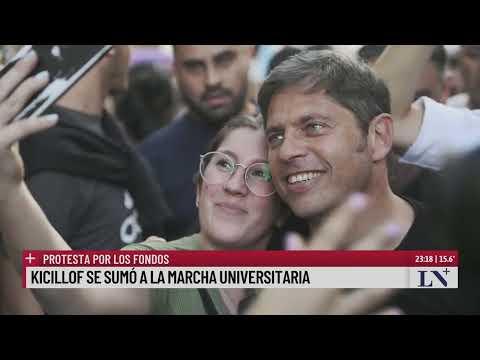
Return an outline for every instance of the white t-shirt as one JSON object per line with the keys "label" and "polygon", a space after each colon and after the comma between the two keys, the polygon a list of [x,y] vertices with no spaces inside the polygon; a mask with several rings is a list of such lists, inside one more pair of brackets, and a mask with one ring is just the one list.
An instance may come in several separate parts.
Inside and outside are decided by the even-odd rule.
{"label": "white t-shirt", "polygon": [[480,110],[472,110],[460,108],[454,108],[438,103],[427,97],[423,97],[417,101],[423,104],[425,111],[422,126],[418,137],[414,144],[410,147],[400,161],[404,163],[413,164],[418,166],[435,170],[440,170],[449,159],[462,155],[480,146]]}
{"label": "white t-shirt", "polygon": [[462,108],[469,108],[470,96],[466,93],[461,93],[456,95],[449,98],[448,99],[446,104],[451,107]]}

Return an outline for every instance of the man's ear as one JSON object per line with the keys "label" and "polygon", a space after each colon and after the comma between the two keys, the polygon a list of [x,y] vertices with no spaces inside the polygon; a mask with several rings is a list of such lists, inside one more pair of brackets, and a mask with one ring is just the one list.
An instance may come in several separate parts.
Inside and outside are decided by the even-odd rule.
{"label": "man's ear", "polygon": [[374,162],[380,161],[386,159],[389,153],[391,152],[393,144],[393,121],[391,115],[387,114],[381,114],[374,118],[371,122],[369,128],[369,134],[368,138],[370,153]]}

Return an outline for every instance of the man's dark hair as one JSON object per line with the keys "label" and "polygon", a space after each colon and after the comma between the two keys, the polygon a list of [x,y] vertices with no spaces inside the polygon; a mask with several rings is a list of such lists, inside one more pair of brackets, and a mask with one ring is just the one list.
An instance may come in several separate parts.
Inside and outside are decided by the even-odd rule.
{"label": "man's dark hair", "polygon": [[289,58],[296,55],[302,51],[308,51],[333,50],[332,46],[326,45],[311,45],[303,49],[292,46],[286,46],[275,54],[270,61],[269,66],[268,64],[267,74],[271,73],[272,70],[284,61]]}
{"label": "man's dark hair", "polygon": [[374,61],[379,58],[384,51],[386,49],[387,45],[365,45],[359,49],[357,55],[359,60],[363,61],[367,63]]}
{"label": "man's dark hair", "polygon": [[301,50],[297,48],[291,46],[287,46],[277,52],[271,59],[267,69],[267,74],[271,73],[271,71],[283,62],[289,58],[301,52]]}
{"label": "man's dark hair", "polygon": [[445,72],[448,58],[446,50],[444,46],[442,45],[437,45],[434,50],[431,57],[430,61],[434,64],[441,75],[443,76],[444,72]]}
{"label": "man's dark hair", "polygon": [[152,64],[140,64],[131,68],[130,73],[130,83],[129,90],[125,93],[118,96],[116,100],[116,110],[120,121],[124,123],[129,134],[135,142],[139,142],[150,135],[151,133],[164,126],[171,120],[175,106],[175,95],[173,86],[168,73],[158,68]]}
{"label": "man's dark hair", "polygon": [[329,50],[333,50],[332,46],[328,45],[310,45],[305,48],[304,51],[314,51]]}
{"label": "man's dark hair", "polygon": [[371,120],[382,113],[390,113],[390,97],[388,88],[382,80],[376,77],[372,70],[365,64],[354,60],[345,55],[331,51],[304,51],[288,59],[273,70],[260,89],[258,97],[258,102],[265,123],[268,123],[268,110],[273,97],[281,91],[290,86],[300,85],[305,88],[305,93],[312,93],[323,90],[339,104],[353,112],[359,121],[360,128],[367,132]]}

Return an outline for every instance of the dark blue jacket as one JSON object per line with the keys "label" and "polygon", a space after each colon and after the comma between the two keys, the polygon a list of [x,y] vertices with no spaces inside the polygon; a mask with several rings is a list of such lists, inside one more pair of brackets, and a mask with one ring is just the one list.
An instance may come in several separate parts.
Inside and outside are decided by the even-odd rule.
{"label": "dark blue jacket", "polygon": [[166,238],[170,241],[185,236],[190,235],[198,230],[196,226],[198,219],[197,209],[195,205],[196,188],[194,182],[194,176],[198,171],[200,156],[206,152],[209,144],[220,129],[211,125],[206,121],[196,118],[191,113],[186,113],[166,127],[158,131],[145,140],[139,147],[141,153],[151,164],[155,175],[163,190],[168,204],[173,213],[172,219],[167,225],[167,231]]}

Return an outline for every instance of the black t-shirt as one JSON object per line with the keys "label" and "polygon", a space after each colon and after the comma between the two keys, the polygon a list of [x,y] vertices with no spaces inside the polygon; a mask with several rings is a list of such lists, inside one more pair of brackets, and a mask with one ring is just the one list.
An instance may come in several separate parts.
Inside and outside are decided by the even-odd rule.
{"label": "black t-shirt", "polygon": [[138,215],[130,195],[125,189],[106,183],[91,179],[55,172],[45,171],[34,176],[27,181],[27,185],[52,225],[74,250],[108,250],[121,249],[126,245],[143,240],[141,228],[138,223]]}
{"label": "black t-shirt", "polygon": [[[84,176],[76,176],[60,171],[45,170],[34,174],[26,180],[27,185],[49,220],[54,227],[74,250],[111,250],[123,248],[125,245],[144,240],[138,219],[138,214],[133,199],[127,189],[112,183]],[[71,125],[91,132],[93,136],[105,136],[101,124],[101,117],[90,116],[79,112],[63,108],[57,109],[62,121]]]}

